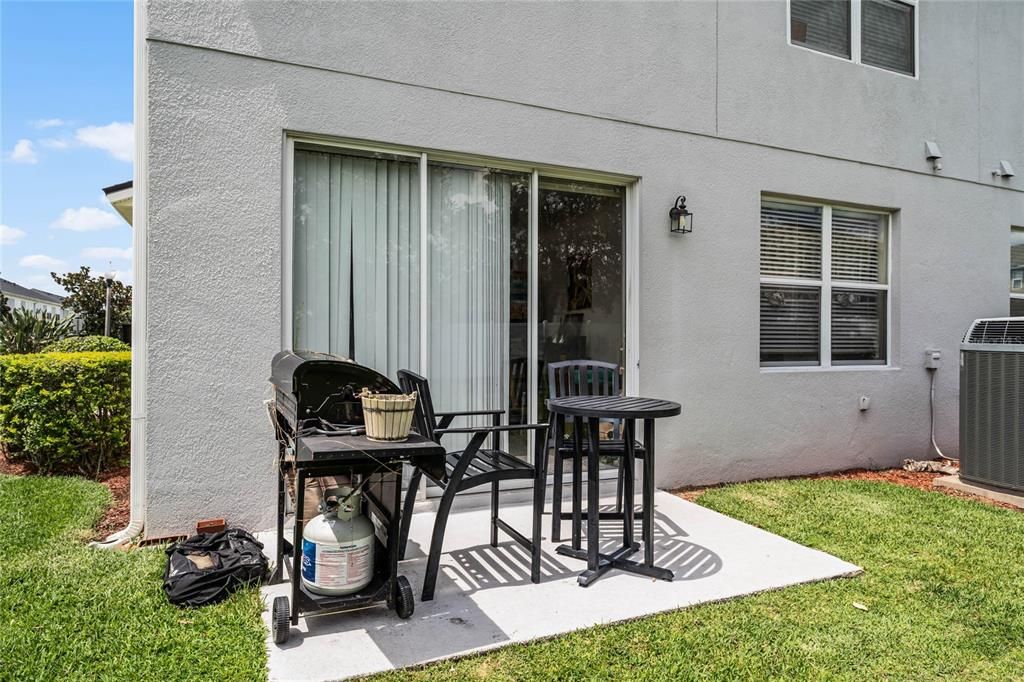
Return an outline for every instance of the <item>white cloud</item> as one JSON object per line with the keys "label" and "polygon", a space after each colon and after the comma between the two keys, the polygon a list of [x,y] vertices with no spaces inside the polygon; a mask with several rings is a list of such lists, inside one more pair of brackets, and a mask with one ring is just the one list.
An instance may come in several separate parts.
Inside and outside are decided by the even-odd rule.
{"label": "white cloud", "polygon": [[15,144],[13,149],[10,155],[10,159],[15,162],[21,163],[34,164],[39,162],[35,152],[32,141],[28,139],[19,139]]}
{"label": "white cloud", "polygon": [[103,247],[89,247],[81,250],[81,257],[86,258],[106,261],[113,260],[132,260],[133,252],[131,248]]}
{"label": "white cloud", "polygon": [[51,224],[51,227],[80,232],[99,230],[115,227],[121,224],[121,219],[112,212],[93,207],[81,207],[77,209],[65,209],[57,220]]}
{"label": "white cloud", "polygon": [[75,135],[77,141],[86,146],[106,151],[118,160],[129,162],[133,161],[134,137],[134,128],[132,123],[115,122],[104,126],[89,126],[77,129]]}
{"label": "white cloud", "polygon": [[54,269],[62,268],[66,266],[65,262],[47,255],[39,254],[24,256],[19,262],[19,266],[29,268]]}
{"label": "white cloud", "polygon": [[24,231],[4,224],[0,224],[0,245],[8,246],[13,245],[25,235]]}
{"label": "white cloud", "polygon": [[52,118],[48,119],[39,119],[32,122],[32,124],[35,128],[40,129],[59,127],[67,125],[67,122],[58,118]]}

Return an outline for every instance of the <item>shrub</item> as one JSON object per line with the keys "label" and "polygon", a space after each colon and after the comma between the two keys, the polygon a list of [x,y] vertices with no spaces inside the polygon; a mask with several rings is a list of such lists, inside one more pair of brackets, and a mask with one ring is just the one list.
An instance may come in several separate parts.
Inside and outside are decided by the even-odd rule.
{"label": "shrub", "polygon": [[100,336],[90,336],[68,337],[46,347],[42,352],[49,353],[59,352],[66,353],[95,352],[116,352],[129,351],[131,347],[117,338],[99,335]]}
{"label": "shrub", "polygon": [[7,315],[0,317],[0,353],[36,353],[54,342],[67,336],[71,331],[73,318],[60,319],[25,309],[18,308],[13,310]]}
{"label": "shrub", "polygon": [[28,459],[41,473],[76,469],[87,476],[96,476],[106,467],[124,460],[128,453],[130,425],[130,352],[97,352],[93,353],[49,353],[0,356],[0,440],[12,457]]}

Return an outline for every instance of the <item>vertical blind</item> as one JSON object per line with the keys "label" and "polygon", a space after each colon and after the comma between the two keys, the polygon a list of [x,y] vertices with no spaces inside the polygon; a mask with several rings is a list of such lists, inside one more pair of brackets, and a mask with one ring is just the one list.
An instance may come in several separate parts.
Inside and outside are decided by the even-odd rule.
{"label": "vertical blind", "polygon": [[[401,368],[419,369],[420,336],[419,167],[417,162],[297,149],[294,164],[293,348],[341,354],[393,377]],[[474,169],[429,166],[429,318],[428,322],[429,370],[434,400],[441,409],[507,409],[510,290],[510,175]]]}
{"label": "vertical blind", "polygon": [[792,42],[819,51],[848,58],[851,56],[850,0],[791,0],[791,10],[790,17],[791,27],[790,36]]}
{"label": "vertical blind", "polygon": [[400,368],[418,369],[420,328],[419,281],[419,196],[418,163],[405,161],[299,149],[295,151],[293,213],[293,348],[341,354],[393,377]]}
{"label": "vertical blind", "polygon": [[896,0],[861,0],[861,59],[863,63],[911,75],[915,73],[914,27],[914,6]]}
{"label": "vertical blind", "polygon": [[510,293],[510,216],[511,180],[509,175],[481,170],[432,165],[429,169],[430,248],[429,269],[429,375],[435,404],[442,410],[473,409],[507,409]]}

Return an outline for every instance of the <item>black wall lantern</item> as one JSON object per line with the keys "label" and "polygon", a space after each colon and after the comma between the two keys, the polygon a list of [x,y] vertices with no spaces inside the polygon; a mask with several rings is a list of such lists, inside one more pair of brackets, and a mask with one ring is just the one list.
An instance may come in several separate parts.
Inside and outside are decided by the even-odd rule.
{"label": "black wall lantern", "polygon": [[688,233],[692,232],[693,220],[693,214],[686,208],[686,197],[681,195],[676,200],[675,205],[669,210],[670,224],[670,231],[673,233]]}

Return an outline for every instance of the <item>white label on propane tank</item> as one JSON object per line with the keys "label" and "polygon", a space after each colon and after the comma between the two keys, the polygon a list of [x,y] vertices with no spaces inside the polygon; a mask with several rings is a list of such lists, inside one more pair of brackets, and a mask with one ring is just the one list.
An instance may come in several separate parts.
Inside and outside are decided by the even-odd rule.
{"label": "white label on propane tank", "polygon": [[314,543],[307,539],[303,539],[303,555],[302,570],[303,578],[316,586],[326,588],[342,588],[362,582],[367,579],[372,568],[370,558],[374,535],[368,537],[340,544],[332,543]]}

